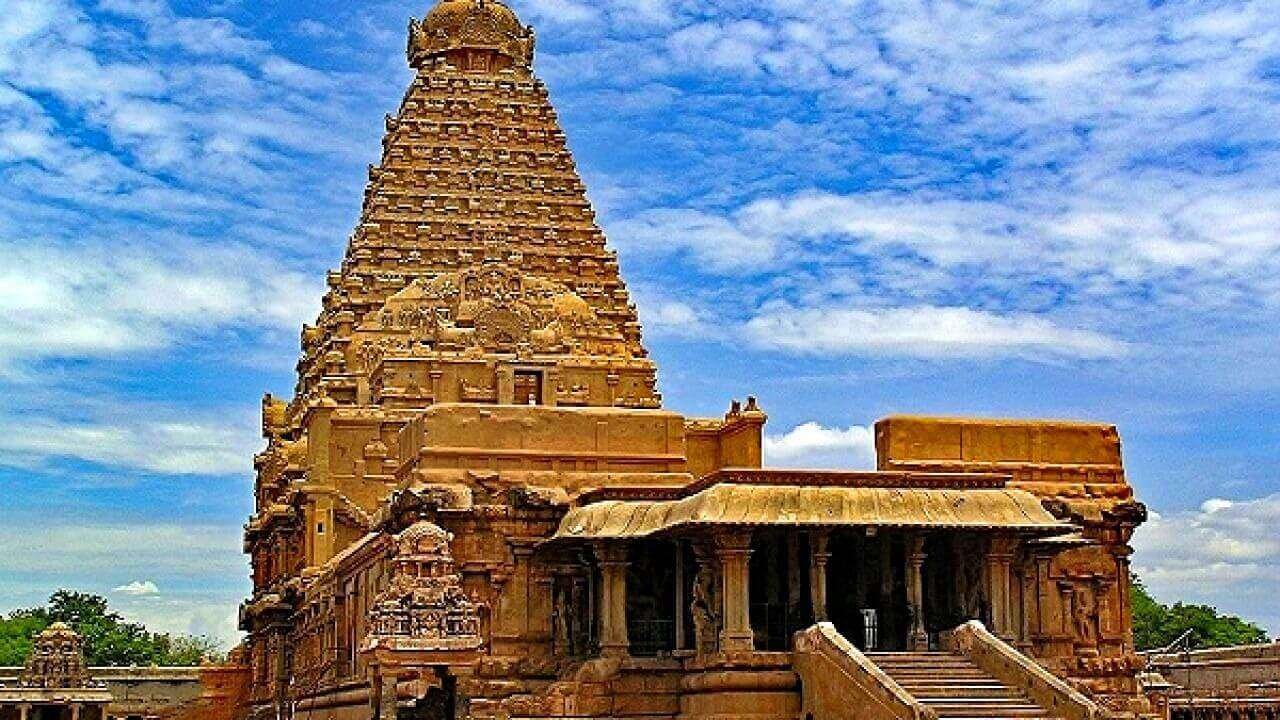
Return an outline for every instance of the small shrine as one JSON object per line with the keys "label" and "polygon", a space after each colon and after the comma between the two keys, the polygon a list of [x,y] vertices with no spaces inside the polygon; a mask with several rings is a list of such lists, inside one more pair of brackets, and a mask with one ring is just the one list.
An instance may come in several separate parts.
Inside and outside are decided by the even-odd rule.
{"label": "small shrine", "polygon": [[96,681],[90,676],[83,654],[83,640],[70,626],[59,622],[50,626],[34,638],[32,651],[14,687],[0,686],[0,720],[106,720],[106,708],[113,698],[105,685]]}

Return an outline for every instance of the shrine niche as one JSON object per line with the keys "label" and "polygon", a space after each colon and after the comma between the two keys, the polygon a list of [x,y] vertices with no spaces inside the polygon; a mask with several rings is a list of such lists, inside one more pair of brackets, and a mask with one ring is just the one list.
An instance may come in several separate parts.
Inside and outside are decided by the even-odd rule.
{"label": "shrine niche", "polygon": [[395,554],[390,560],[390,579],[388,588],[377,597],[370,611],[370,634],[364,649],[371,650],[383,647],[395,650],[440,651],[477,649],[483,642],[479,630],[479,609],[463,591],[449,544],[452,538],[446,531],[428,522],[419,522],[396,536]]}

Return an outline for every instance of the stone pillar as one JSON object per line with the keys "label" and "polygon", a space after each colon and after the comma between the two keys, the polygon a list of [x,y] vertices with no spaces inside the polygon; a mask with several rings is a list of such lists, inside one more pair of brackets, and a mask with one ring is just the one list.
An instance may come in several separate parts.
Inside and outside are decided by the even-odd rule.
{"label": "stone pillar", "polygon": [[1127,623],[1125,619],[1131,617],[1132,610],[1130,606],[1130,590],[1132,581],[1130,569],[1130,555],[1133,549],[1126,545],[1112,550],[1114,554],[1117,568],[1118,588],[1117,596],[1118,608],[1118,621],[1124,631],[1121,637],[1123,652],[1127,654],[1134,652],[1134,645],[1131,620]]}
{"label": "stone pillar", "polygon": [[828,548],[829,537],[826,530],[812,532],[810,539],[811,560],[810,587],[811,601],[815,622],[824,622],[828,620],[827,586],[827,568],[831,555]]}
{"label": "stone pillar", "polygon": [[18,714],[19,720],[29,720],[30,710],[30,704],[18,704]]}
{"label": "stone pillar", "polygon": [[1033,628],[1038,625],[1038,600],[1035,575],[1036,567],[1032,560],[1028,560],[1023,565],[1021,576],[1022,583],[1020,596],[1021,604],[1021,613],[1020,648],[1025,652],[1029,652],[1032,647]]}
{"label": "stone pillar", "polygon": [[1013,538],[996,536],[991,539],[987,557],[987,574],[989,585],[989,595],[991,607],[992,631],[1005,641],[1012,643],[1015,639],[1016,629],[1013,625],[1013,617],[1011,605],[1011,567],[1017,540]]}
{"label": "stone pillar", "polygon": [[78,703],[74,703],[69,706],[70,712],[70,720],[80,720],[81,709],[81,705]]}
{"label": "stone pillar", "polygon": [[686,579],[685,555],[683,551],[682,541],[673,542],[675,550],[675,640],[674,646],[676,650],[685,650],[686,627],[685,622],[685,609],[688,602],[685,591]]}
{"label": "stone pillar", "polygon": [[397,677],[394,672],[389,672],[386,668],[382,668],[378,677],[379,685],[378,720],[396,720],[398,713],[398,700]]}
{"label": "stone pillar", "polygon": [[274,652],[274,699],[277,718],[289,718],[290,705],[289,700],[289,685],[290,666],[288,652],[288,626],[277,624],[271,626],[272,648]]}
{"label": "stone pillar", "polygon": [[750,652],[754,650],[754,635],[750,623],[749,572],[749,561],[751,550],[751,533],[750,530],[720,534],[715,537],[715,550],[721,569],[721,596],[723,604],[723,626],[720,642],[721,652]]}
{"label": "stone pillar", "polygon": [[906,583],[911,619],[911,624],[908,640],[908,648],[913,651],[928,650],[928,638],[924,623],[923,588],[923,576],[922,571],[926,556],[924,549],[925,537],[920,534],[909,536],[907,547],[906,566]]}
{"label": "stone pillar", "polygon": [[626,582],[628,563],[626,546],[622,545],[601,543],[595,547],[602,577],[600,603],[600,638],[601,656],[606,657],[625,657],[629,655],[629,642],[626,611]]}

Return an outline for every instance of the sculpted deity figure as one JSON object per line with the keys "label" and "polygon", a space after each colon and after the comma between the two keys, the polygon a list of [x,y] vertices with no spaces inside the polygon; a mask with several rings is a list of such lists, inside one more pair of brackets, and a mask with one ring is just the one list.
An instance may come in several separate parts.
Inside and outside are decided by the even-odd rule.
{"label": "sculpted deity figure", "polygon": [[1081,584],[1075,588],[1072,612],[1077,639],[1082,643],[1088,645],[1096,645],[1098,641],[1097,634],[1097,605],[1093,590],[1089,585]]}
{"label": "sculpted deity figure", "polygon": [[700,654],[714,653],[719,629],[718,616],[714,608],[714,576],[711,568],[704,563],[699,569],[693,589],[691,607],[697,648]]}

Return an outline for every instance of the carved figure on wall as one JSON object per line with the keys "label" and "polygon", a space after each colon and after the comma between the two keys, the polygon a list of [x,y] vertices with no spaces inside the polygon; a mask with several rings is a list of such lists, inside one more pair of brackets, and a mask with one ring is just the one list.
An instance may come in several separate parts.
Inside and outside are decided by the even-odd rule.
{"label": "carved figure on wall", "polygon": [[438,350],[479,348],[488,351],[510,351],[526,345],[538,352],[563,352],[584,350],[598,355],[625,356],[629,353],[625,338],[610,323],[603,321],[591,305],[565,285],[542,278],[525,276],[518,268],[495,262],[484,266],[415,281],[388,299],[383,308],[373,315],[371,330],[394,330]]}
{"label": "carved figure on wall", "polygon": [[1076,637],[1080,643],[1091,646],[1096,646],[1098,641],[1097,628],[1097,604],[1093,588],[1086,584],[1078,584],[1074,590],[1072,612]]}
{"label": "carved figure on wall", "polygon": [[720,629],[718,613],[714,610],[715,580],[713,571],[707,563],[701,563],[695,581],[692,594],[691,611],[694,625],[696,646],[700,654],[708,654],[715,651]]}

